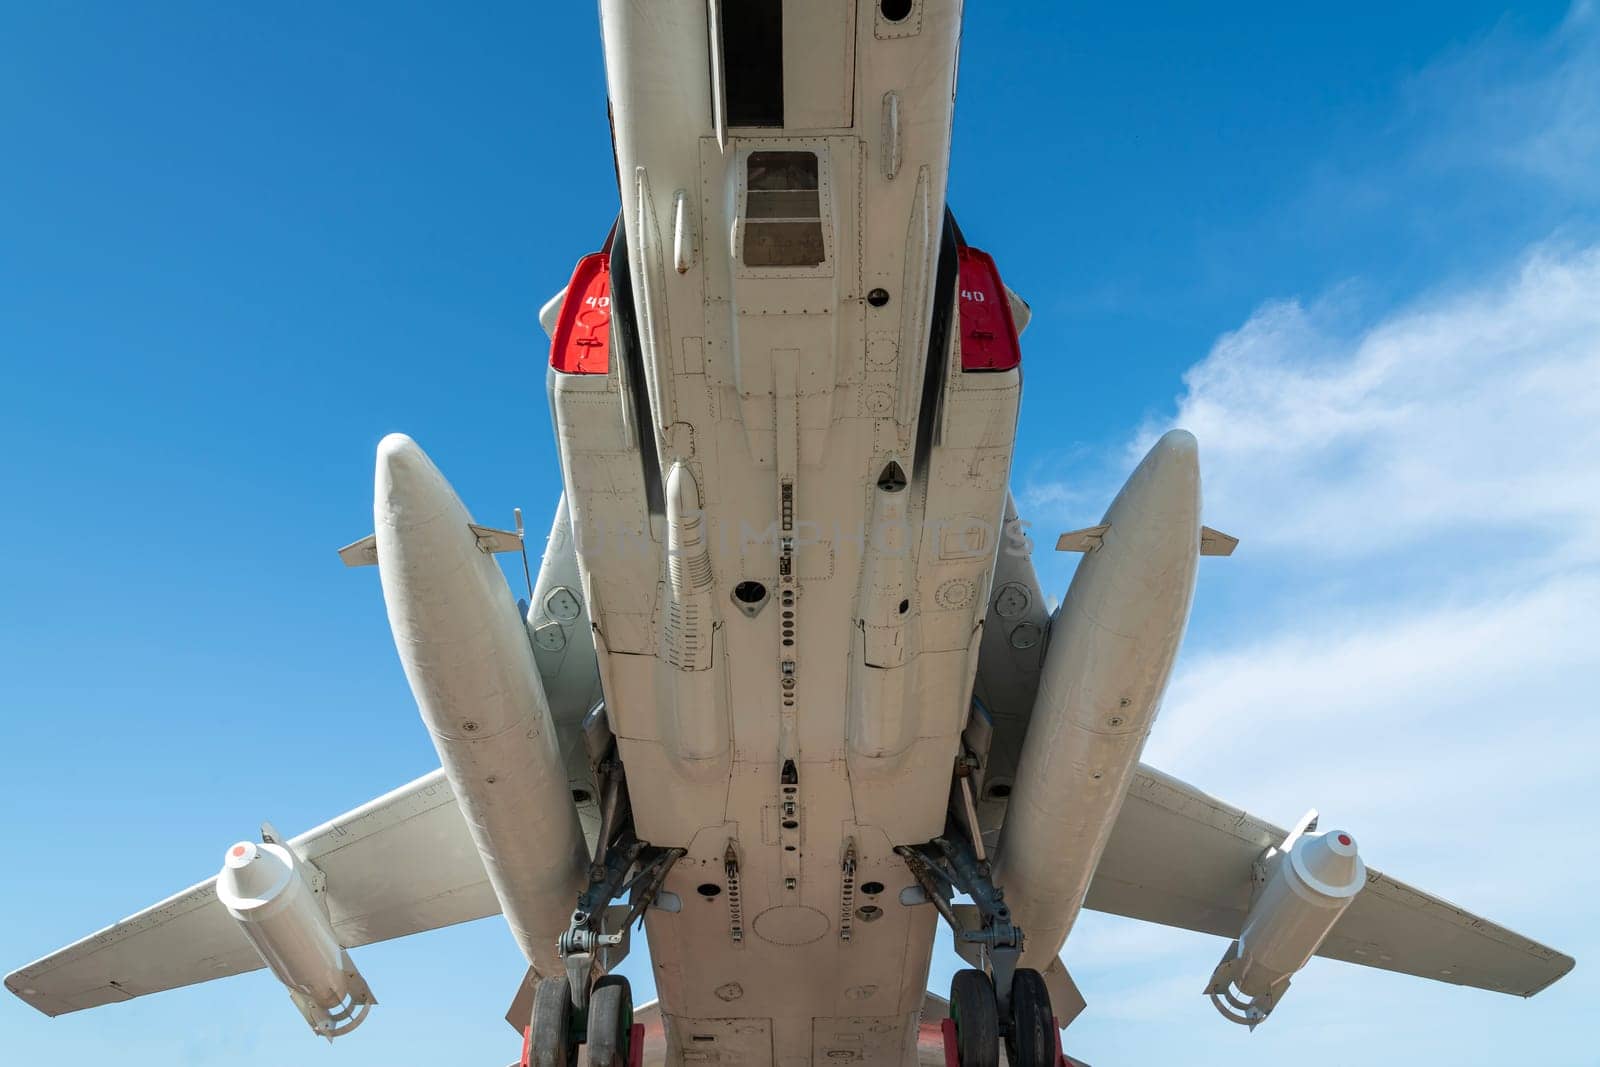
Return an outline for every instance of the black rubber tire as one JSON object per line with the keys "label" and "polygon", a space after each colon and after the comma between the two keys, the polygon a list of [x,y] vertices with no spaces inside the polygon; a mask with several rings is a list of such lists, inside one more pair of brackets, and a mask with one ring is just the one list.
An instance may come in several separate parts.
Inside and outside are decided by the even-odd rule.
{"label": "black rubber tire", "polygon": [[552,976],[540,980],[536,986],[531,1021],[530,1064],[534,1067],[576,1067],[576,1058],[572,1035],[573,1008],[568,980],[563,976]]}
{"label": "black rubber tire", "polygon": [[1056,1067],[1055,1052],[1055,1022],[1047,988],[1041,973],[1032,969],[1018,969],[1013,976],[1010,1000],[1010,1023],[1006,1042],[1009,1067]]}
{"label": "black rubber tire", "polygon": [[984,972],[974,969],[964,969],[957,972],[952,979],[950,994],[950,1013],[956,1024],[958,1060],[961,1067],[998,1067],[1000,1046],[998,1011],[992,982]]}
{"label": "black rubber tire", "polygon": [[584,1067],[627,1067],[633,1015],[633,1004],[630,985],[626,978],[619,975],[606,975],[597,980],[590,993]]}

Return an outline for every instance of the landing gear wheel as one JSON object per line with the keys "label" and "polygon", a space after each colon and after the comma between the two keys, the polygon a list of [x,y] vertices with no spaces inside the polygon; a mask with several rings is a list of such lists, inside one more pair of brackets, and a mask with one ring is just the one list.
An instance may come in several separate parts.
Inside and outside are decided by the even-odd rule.
{"label": "landing gear wheel", "polygon": [[1008,1062],[1012,1067],[1054,1067],[1056,1053],[1054,1016],[1045,982],[1040,972],[1032,969],[1018,969],[1013,976],[1010,1000],[1011,1015],[1007,1043]]}
{"label": "landing gear wheel", "polygon": [[568,981],[564,975],[541,979],[536,986],[531,1020],[530,1067],[577,1067],[576,1052],[572,1029],[573,1009]]}
{"label": "landing gear wheel", "polygon": [[620,975],[607,975],[599,978],[589,995],[587,1038],[584,1067],[628,1067],[629,1043],[633,1021],[633,1005],[629,981]]}
{"label": "landing gear wheel", "polygon": [[991,980],[984,972],[974,969],[962,969],[953,976],[950,995],[950,1012],[956,1026],[958,1061],[961,1067],[999,1067],[999,1024],[995,993]]}

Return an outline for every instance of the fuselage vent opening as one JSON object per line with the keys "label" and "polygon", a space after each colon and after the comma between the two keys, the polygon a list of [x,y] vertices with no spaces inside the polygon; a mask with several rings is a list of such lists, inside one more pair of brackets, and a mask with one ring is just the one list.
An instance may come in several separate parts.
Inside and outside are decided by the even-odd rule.
{"label": "fuselage vent opening", "polygon": [[904,20],[912,11],[914,4],[914,0],[880,0],[879,7],[882,17],[888,22],[899,22]]}
{"label": "fuselage vent opening", "polygon": [[802,151],[752,151],[746,162],[746,188],[744,210],[743,262],[746,267],[808,267],[822,264],[826,257],[821,212],[818,157],[815,153]]}

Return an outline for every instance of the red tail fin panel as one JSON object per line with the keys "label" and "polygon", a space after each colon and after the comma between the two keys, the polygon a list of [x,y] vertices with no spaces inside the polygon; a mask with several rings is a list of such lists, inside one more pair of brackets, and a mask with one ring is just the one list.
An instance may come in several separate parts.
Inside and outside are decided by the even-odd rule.
{"label": "red tail fin panel", "polygon": [[959,321],[962,368],[963,372],[1007,371],[1017,368],[1021,361],[1020,345],[1008,297],[993,259],[986,252],[963,246],[959,251]]}
{"label": "red tail fin panel", "polygon": [[550,364],[557,372],[572,374],[606,374],[609,366],[609,336],[611,321],[611,300],[608,253],[597,253],[582,257],[576,266],[561,307],[551,347]]}

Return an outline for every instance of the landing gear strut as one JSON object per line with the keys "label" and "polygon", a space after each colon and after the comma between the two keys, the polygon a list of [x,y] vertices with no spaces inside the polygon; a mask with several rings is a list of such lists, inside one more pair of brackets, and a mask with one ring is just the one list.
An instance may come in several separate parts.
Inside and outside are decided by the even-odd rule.
{"label": "landing gear strut", "polygon": [[[687,851],[682,848],[659,848],[636,838],[621,763],[603,721],[603,709],[596,709],[602,720],[595,732],[605,731],[604,756],[595,762],[595,773],[601,785],[601,821],[596,854],[589,868],[587,886],[579,897],[568,928],[557,941],[566,974],[543,978],[536,987],[529,1039],[529,1067],[629,1067],[633,1031],[633,1000],[627,979],[609,973],[628,952],[628,927],[662,896],[661,887],[671,867]],[[614,906],[610,902],[626,897],[628,903]],[[585,1046],[580,1065],[578,1045]],[[586,733],[593,729],[586,720]]]}
{"label": "landing gear strut", "polygon": [[[1001,889],[994,885],[987,860],[979,858],[963,831],[953,822],[944,835],[924,845],[897,849],[926,896],[951,927],[959,947],[976,946],[978,960],[985,968],[960,970],[952,981],[950,1001],[955,1028],[956,1060],[963,1067],[998,1067],[1000,1042],[1004,1039],[1009,1067],[1057,1067],[1055,1022],[1043,977],[1037,970],[1016,967],[1024,944],[1023,931],[1013,923]],[[956,891],[971,896],[980,922],[964,922],[950,901]]]}

